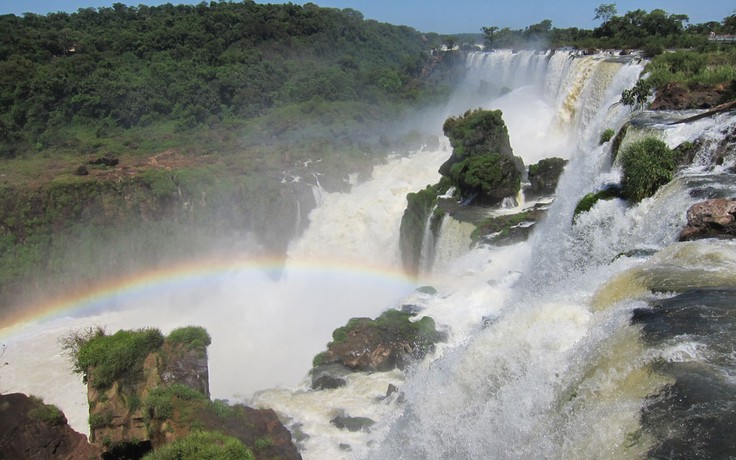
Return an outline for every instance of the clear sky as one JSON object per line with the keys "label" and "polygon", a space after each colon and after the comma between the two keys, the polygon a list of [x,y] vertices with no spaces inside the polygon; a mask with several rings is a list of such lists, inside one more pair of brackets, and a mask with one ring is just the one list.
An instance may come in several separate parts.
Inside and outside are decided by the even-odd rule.
{"label": "clear sky", "polygon": [[[591,29],[599,24],[593,20],[595,7],[603,3],[615,3],[619,15],[638,9],[649,11],[659,8],[671,13],[688,15],[691,23],[719,22],[736,11],[736,0],[628,0],[622,1],[606,0],[519,0],[315,0],[311,2],[325,7],[352,8],[362,12],[366,18],[398,25],[407,25],[420,31],[447,34],[467,32],[480,32],[481,26],[494,26],[520,29],[548,18],[556,28],[576,27]],[[114,3],[157,5],[168,3],[199,4],[201,0],[6,0],[0,0],[0,14],[13,14],[20,15],[26,12],[41,14],[60,11],[74,12],[81,8],[110,6]],[[258,3],[284,3],[280,2],[258,1]],[[303,1],[295,0],[291,3],[303,4]]]}

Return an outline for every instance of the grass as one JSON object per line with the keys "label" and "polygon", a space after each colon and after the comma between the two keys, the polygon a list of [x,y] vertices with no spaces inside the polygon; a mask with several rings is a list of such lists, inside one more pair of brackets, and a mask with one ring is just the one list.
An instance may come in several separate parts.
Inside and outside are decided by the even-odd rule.
{"label": "grass", "polygon": [[27,416],[31,419],[44,422],[53,425],[62,425],[67,422],[66,418],[61,410],[56,406],[52,404],[45,404],[42,398],[31,395],[30,399],[36,406],[28,411]]}
{"label": "grass", "polygon": [[211,338],[207,331],[203,327],[197,326],[188,326],[173,330],[166,338],[166,342],[172,345],[182,345],[188,349],[199,348],[205,348],[211,344]]}
{"label": "grass", "polygon": [[253,452],[236,438],[212,431],[194,431],[185,437],[166,444],[152,453],[145,456],[144,460],[218,460],[222,459],[235,460],[254,460]]}
{"label": "grass", "polygon": [[71,334],[62,340],[62,347],[72,358],[75,372],[82,374],[84,382],[90,384],[95,388],[104,390],[110,387],[114,381],[123,377],[136,375],[142,371],[143,362],[148,354],[156,350],[163,344],[164,338],[159,330],[150,328],[133,331],[121,330],[112,335],[107,335],[100,329]]}
{"label": "grass", "polygon": [[693,50],[680,50],[672,52],[664,53],[653,58],[647,69],[651,74],[648,81],[658,88],[670,82],[682,83],[687,85],[700,84],[709,86],[728,83],[736,78],[736,51],[713,51],[705,53]]}

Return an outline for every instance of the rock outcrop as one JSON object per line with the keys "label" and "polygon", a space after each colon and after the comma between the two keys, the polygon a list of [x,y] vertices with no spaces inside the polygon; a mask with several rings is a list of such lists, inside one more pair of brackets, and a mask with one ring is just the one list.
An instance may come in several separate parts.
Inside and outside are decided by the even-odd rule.
{"label": "rock outcrop", "polygon": [[90,437],[94,445],[100,449],[104,458],[139,458],[146,453],[201,431],[218,433],[235,438],[259,458],[301,459],[288,430],[283,426],[274,412],[268,409],[255,409],[242,405],[230,405],[222,401],[211,401],[209,397],[208,369],[206,348],[210,342],[210,336],[201,328],[191,326],[175,330],[164,338],[158,330],[120,331],[110,337],[99,330],[74,338],[69,342],[77,344],[75,368],[83,374],[88,385],[88,396],[90,407]]}
{"label": "rock outcrop", "polygon": [[732,238],[736,237],[736,200],[730,199],[719,198],[704,201],[695,204],[690,207],[687,212],[687,225],[681,232],[679,236],[679,241],[687,241],[706,238]]}
{"label": "rock outcrop", "polygon": [[676,110],[699,109],[710,109],[724,102],[729,93],[729,89],[724,85],[717,85],[717,86],[698,84],[698,83],[687,85],[683,83],[675,82],[670,82],[657,92],[655,99],[648,107],[652,110]]}
{"label": "rock outcrop", "polygon": [[412,314],[390,309],[374,320],[367,318],[353,318],[343,327],[336,329],[333,333],[333,341],[329,343],[326,351],[316,355],[312,375],[320,375],[324,366],[338,364],[354,371],[374,372],[379,371],[388,371],[396,368],[403,369],[413,361],[422,359],[433,350],[436,343],[445,339],[445,334],[436,330],[434,321],[427,316],[417,321],[410,321]]}
{"label": "rock outcrop", "polygon": [[549,196],[554,194],[560,177],[568,161],[561,158],[554,157],[541,160],[536,164],[528,166],[528,178],[530,185],[525,191],[525,197],[532,198],[542,196]]}
{"label": "rock outcrop", "polygon": [[52,405],[45,404],[38,398],[18,393],[0,395],[0,458],[7,459],[42,460],[48,459],[81,460],[87,460],[91,458],[99,458],[100,450],[89,443],[86,436],[73,430],[67,423],[66,417],[59,409]]}

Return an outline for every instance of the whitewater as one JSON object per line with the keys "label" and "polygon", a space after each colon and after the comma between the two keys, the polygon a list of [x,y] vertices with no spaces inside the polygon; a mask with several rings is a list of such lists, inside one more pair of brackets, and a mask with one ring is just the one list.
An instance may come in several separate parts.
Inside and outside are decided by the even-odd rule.
{"label": "whitewater", "polygon": [[[227,262],[140,284],[97,301],[62,307],[52,318],[35,318],[0,332],[6,351],[0,371],[0,391],[34,393],[63,409],[75,430],[88,433],[86,389],[57,344],[59,338],[78,328],[101,325],[108,329],[158,327],[164,332],[190,324],[203,325],[213,337],[209,352],[211,397],[274,408],[294,435],[304,459],[585,458],[643,458],[665,456],[686,441],[688,427],[670,430],[667,396],[656,397],[680,380],[682,366],[710,365],[706,383],[733,384],[735,351],[700,333],[674,334],[662,340],[648,339],[646,327],[631,319],[652,302],[674,302],[678,294],[697,286],[736,287],[736,245],[724,241],[676,242],[687,208],[704,194],[733,197],[736,193],[725,178],[735,158],[716,165],[710,160],[726,134],[736,126],[736,117],[725,115],[677,126],[618,103],[621,91],[634,85],[645,64],[635,56],[579,55],[573,52],[501,52],[468,54],[465,79],[448,105],[435,113],[437,135],[444,119],[475,108],[502,109],[514,151],[528,166],[544,158],[559,157],[569,160],[545,220],[537,225],[528,241],[503,247],[471,246],[469,226],[447,217],[417,280],[401,275],[398,231],[407,195],[439,180],[437,169],[451,153],[446,138],[438,151],[401,152],[374,168],[371,178],[345,193],[324,193],[303,236],[291,245],[286,263],[280,269],[247,254],[234,254]],[[449,335],[434,353],[405,372],[351,373],[344,388],[311,392],[307,376],[313,356],[323,350],[333,330],[354,316],[375,317],[387,308],[415,305]],[[583,195],[620,180],[620,170],[611,160],[611,142],[598,143],[604,129],[618,129],[630,123],[623,145],[653,134],[674,148],[682,142],[705,138],[694,164],[652,197],[632,207],[620,200],[603,201],[573,222],[573,210]],[[377,422],[369,431],[347,432],[329,423],[337,415],[367,417]],[[512,213],[531,205],[521,195],[513,208],[488,213]],[[421,285],[433,285],[437,295],[415,290]],[[386,397],[389,384],[399,387],[400,393]],[[717,438],[721,424],[708,426]]]}

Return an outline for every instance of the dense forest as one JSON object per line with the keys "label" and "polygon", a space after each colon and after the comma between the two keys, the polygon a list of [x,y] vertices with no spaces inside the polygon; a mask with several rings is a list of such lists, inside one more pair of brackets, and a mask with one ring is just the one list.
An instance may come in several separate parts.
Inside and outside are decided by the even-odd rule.
{"label": "dense forest", "polygon": [[279,108],[303,104],[306,112],[324,104],[353,103],[341,108],[343,116],[386,117],[386,112],[420,97],[423,89],[418,80],[437,36],[425,36],[410,28],[394,26],[364,19],[357,10],[321,8],[313,4],[264,5],[248,0],[239,3],[222,1],[192,5],[173,5],[129,7],[118,3],[109,8],[85,8],[71,14],[0,16],[0,156],[10,157],[32,149],[60,148],[91,149],[95,143],[88,138],[104,138],[116,129],[143,127],[167,121],[179,132],[205,125],[214,126],[230,121],[252,119]]}
{"label": "dense forest", "polygon": [[712,21],[701,24],[690,24],[688,15],[669,13],[661,9],[655,9],[649,12],[639,9],[618,16],[615,4],[602,4],[594,9],[595,19],[601,21],[600,25],[592,30],[575,28],[555,28],[550,20],[544,20],[520,30],[490,26],[482,28],[488,48],[531,48],[544,49],[566,47],[572,47],[580,49],[640,49],[651,57],[667,49],[694,48],[702,48],[708,46],[708,37],[711,32],[717,34],[736,34],[736,14],[724,18],[722,22]]}

